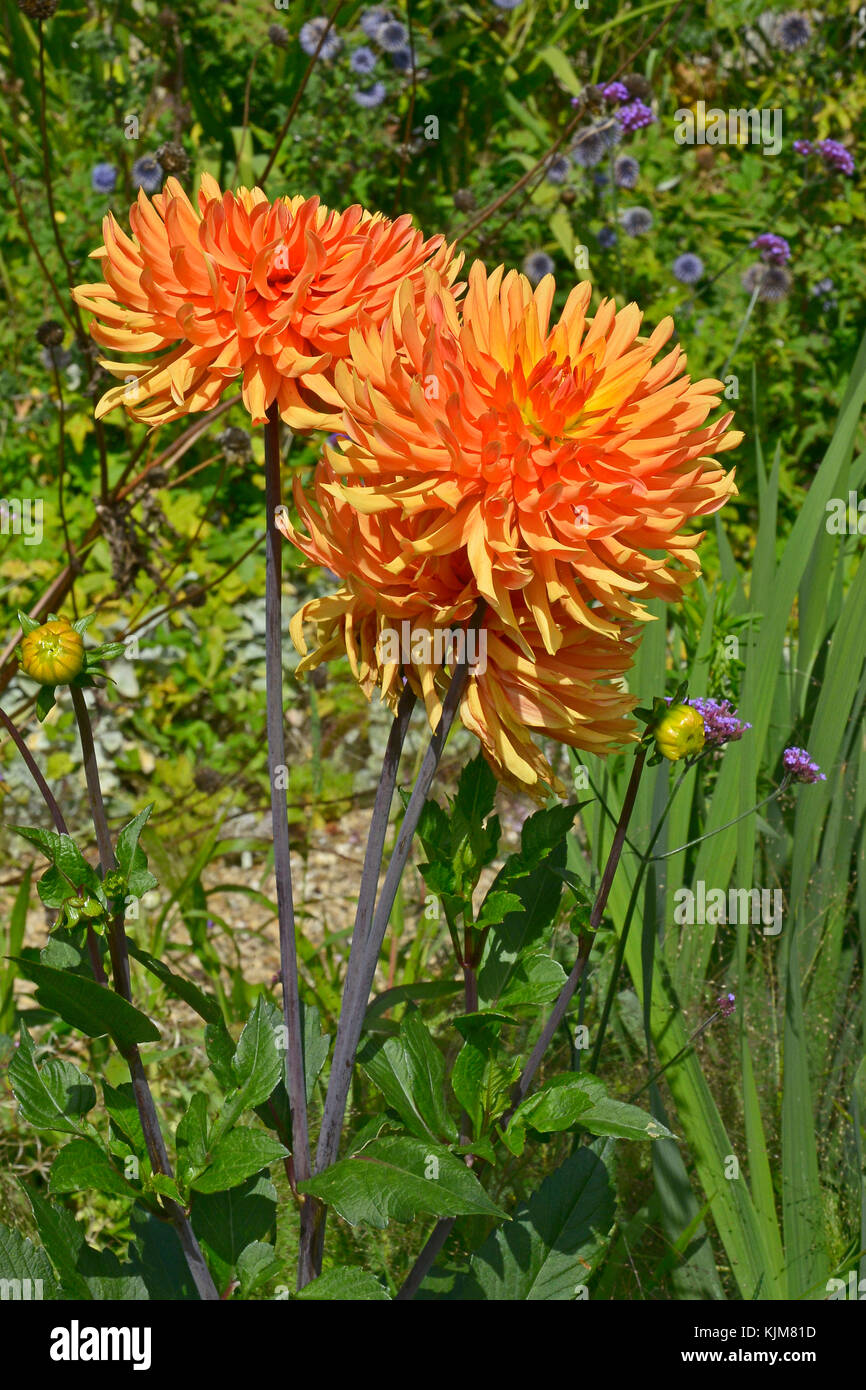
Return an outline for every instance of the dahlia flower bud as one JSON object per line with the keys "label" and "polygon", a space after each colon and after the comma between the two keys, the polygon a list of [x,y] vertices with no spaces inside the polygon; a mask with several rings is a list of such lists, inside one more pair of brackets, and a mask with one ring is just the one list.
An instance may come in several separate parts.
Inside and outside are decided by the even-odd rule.
{"label": "dahlia flower bud", "polygon": [[41,624],[25,634],[21,648],[21,665],[26,674],[43,685],[52,686],[67,684],[82,672],[85,662],[85,650],[82,636],[64,617]]}
{"label": "dahlia flower bud", "polygon": [[103,887],[104,891],[109,898],[115,898],[124,896],[127,889],[127,881],[123,873],[119,870],[111,870],[105,876],[103,880]]}
{"label": "dahlia flower bud", "polygon": [[683,758],[695,755],[703,749],[705,737],[703,718],[698,710],[687,704],[677,704],[672,706],[656,725],[653,732],[656,749],[664,757],[671,761],[678,761]]}

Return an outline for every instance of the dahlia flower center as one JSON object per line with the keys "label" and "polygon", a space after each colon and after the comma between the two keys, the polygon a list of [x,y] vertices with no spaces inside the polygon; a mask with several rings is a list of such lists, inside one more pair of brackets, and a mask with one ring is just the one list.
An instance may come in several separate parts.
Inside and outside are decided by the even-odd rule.
{"label": "dahlia flower center", "polygon": [[526,381],[525,388],[518,396],[520,413],[524,422],[532,432],[548,446],[566,442],[581,416],[585,403],[586,393],[579,369],[568,362],[557,362],[552,354],[537,363]]}

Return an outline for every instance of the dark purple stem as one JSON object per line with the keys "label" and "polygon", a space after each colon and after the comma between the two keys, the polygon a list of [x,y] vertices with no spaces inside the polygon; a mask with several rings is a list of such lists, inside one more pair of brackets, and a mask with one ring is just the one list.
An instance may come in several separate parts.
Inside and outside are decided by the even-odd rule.
{"label": "dark purple stem", "polygon": [[[33,778],[51,816],[58,834],[68,835],[69,831],[59,806],[39,767],[20,732],[7,714],[0,708],[0,720],[9,733]],[[94,977],[100,985],[108,982],[99,953],[98,944],[92,926],[88,923],[86,937],[88,950]]]}
{"label": "dark purple stem", "polygon": [[[84,695],[78,687],[70,686],[79,731],[91,812],[103,874],[115,868],[116,862],[106,817],[89,715]],[[128,1066],[151,1167],[154,1172],[172,1176],[172,1170],[153,1099],[138,1047],[134,1044],[120,1050]],[[165,1198],[165,1207],[177,1232],[193,1279],[202,1301],[219,1301],[219,1296],[187,1215],[178,1203]],[[129,957],[123,914],[117,914],[109,923],[107,934],[115,992],[132,1003]]]}
{"label": "dark purple stem", "polygon": [[[292,1119],[292,1156],[296,1183],[312,1176],[308,1126],[288,823],[288,802],[285,774],[286,760],[283,712],[282,653],[282,538],[275,524],[275,512],[281,501],[280,471],[279,412],[276,403],[269,408],[265,428],[266,515],[266,641],[268,758],[279,929],[283,1010],[287,1038],[286,1079]],[[302,1251],[309,1249],[314,1210],[308,1198],[301,1204]],[[299,1287],[313,1277],[308,1267],[299,1271]]]}
{"label": "dark purple stem", "polygon": [[[370,824],[343,995],[342,1012],[349,1006],[355,992],[361,957],[372,919],[401,753],[417,697],[407,683],[403,690],[388,738]],[[336,1107],[330,1108],[327,1100],[317,1149],[316,1172],[321,1171],[335,1160],[338,1152],[342,1118]],[[312,1230],[306,1232],[312,1251],[307,1253],[302,1240],[300,1258],[308,1268],[320,1270],[324,1246],[326,1210],[317,1199],[307,1198],[315,1213]]]}
{"label": "dark purple stem", "polygon": [[[456,665],[443,705],[439,722],[429,744],[394,847],[371,925],[363,941],[357,974],[352,979],[351,999],[345,992],[339,1021],[323,1120],[323,1136],[327,1131],[327,1143],[318,1147],[316,1171],[320,1172],[336,1160],[354,1064],[370,992],[393,906],[417,826],[464,691],[469,672],[468,656]],[[487,604],[480,601],[467,630],[478,630]]]}

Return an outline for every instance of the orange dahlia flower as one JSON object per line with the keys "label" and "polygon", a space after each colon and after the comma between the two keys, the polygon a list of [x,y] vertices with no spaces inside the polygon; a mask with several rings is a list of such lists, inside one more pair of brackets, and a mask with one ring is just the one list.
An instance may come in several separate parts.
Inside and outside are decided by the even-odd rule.
{"label": "orange dahlia flower", "polygon": [[104,245],[91,254],[103,262],[104,283],[79,286],[73,292],[77,304],[93,313],[92,337],[111,352],[131,353],[144,360],[102,362],[107,371],[125,380],[101,398],[98,417],[122,405],[133,418],[153,426],[214,405],[228,384],[240,378],[243,401],[254,422],[260,424],[275,401],[285,422],[296,430],[334,426],[336,397],[330,381],[334,362],[347,353],[350,331],[377,327],[389,311],[395,289],[407,276],[419,302],[423,299],[423,266],[432,265],[449,285],[460,266],[441,236],[426,241],[407,215],[393,221],[355,205],[342,212],[330,211],[315,198],[281,198],[272,204],[260,188],[225,193],[207,173],[201,179],[196,209],[176,179],[168,178],[163,192],[149,200],[142,191],[130,211],[131,238],[109,213],[103,224]]}
{"label": "orange dahlia flower", "polygon": [[351,355],[335,366],[334,383],[345,408],[342,426],[349,438],[327,454],[336,474],[364,482],[343,492],[357,510],[372,514],[385,511],[417,520],[411,545],[420,558],[465,550],[478,592],[518,635],[523,625],[514,604],[520,593],[550,655],[564,643],[567,626],[555,617],[556,604],[570,620],[601,633],[616,634],[622,624],[647,619],[643,598],[675,599],[700,566],[694,550],[702,536],[682,534],[689,519],[713,513],[736,491],[732,477],[708,455],[738,445],[742,434],[728,430],[731,414],[707,425],[721,382],[689,380],[679,346],[653,362],[674,329],[668,317],[648,336],[640,336],[642,315],[634,303],[619,311],[604,299],[592,319],[587,317],[591,288],[586,281],[571,291],[559,322],[549,325],[555,283],[549,275],[533,291],[526,277],[500,268],[490,275],[475,262],[460,317],[447,283],[428,271],[421,327],[411,285],[400,288],[390,320],[381,328],[365,327],[351,335]]}
{"label": "orange dahlia flower", "polygon": [[[332,494],[334,469],[325,461],[318,467],[313,492],[322,512],[317,512],[295,479],[295,497],[303,530],[291,523],[285,510],[278,515],[277,527],[314,562],[330,568],[344,583],[335,594],[309,601],[292,619],[290,633],[302,657],[299,673],[346,653],[354,675],[369,700],[377,688],[390,707],[396,707],[406,678],[423,699],[431,729],[437,725],[453,665],[444,639],[437,650],[435,634],[461,626],[472,616],[479,595],[465,549],[446,557],[421,553],[415,545],[420,517],[358,511],[345,496]],[[627,716],[636,701],[622,689],[621,678],[632,661],[635,624],[614,638],[572,621],[561,603],[552,604],[552,618],[562,633],[556,654],[548,653],[536,622],[520,591],[512,597],[516,629],[491,610],[484,619],[479,660],[471,669],[458,712],[464,726],[479,738],[483,752],[498,777],[542,800],[548,789],[564,792],[534,736],[542,735],[584,750],[604,754],[637,737]],[[304,624],[315,623],[314,649],[306,647]]]}

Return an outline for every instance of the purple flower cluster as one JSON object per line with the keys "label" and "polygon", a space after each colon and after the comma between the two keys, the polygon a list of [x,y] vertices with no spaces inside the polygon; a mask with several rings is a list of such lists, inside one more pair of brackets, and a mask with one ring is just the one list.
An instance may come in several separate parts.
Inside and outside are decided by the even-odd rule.
{"label": "purple flower cluster", "polygon": [[650,107],[638,99],[634,99],[621,106],[615,114],[624,132],[632,132],[653,123],[656,118]]}
{"label": "purple flower cluster", "polygon": [[689,705],[698,710],[704,721],[705,748],[718,748],[727,743],[738,740],[753,726],[740,720],[730,701],[697,697],[685,701]]}
{"label": "purple flower cluster", "polygon": [[811,783],[827,779],[819,767],[810,757],[805,749],[792,746],[784,751],[783,762],[785,770],[793,781]]}
{"label": "purple flower cluster", "polygon": [[736,996],[732,993],[719,996],[716,1002],[719,1013],[725,1018],[729,1017],[735,1012]]}
{"label": "purple flower cluster", "polygon": [[762,260],[769,264],[782,265],[791,258],[791,249],[786,239],[776,234],[770,233],[763,233],[756,237],[750,242],[750,246],[760,250]]}
{"label": "purple flower cluster", "polygon": [[853,158],[848,150],[839,142],[832,139],[826,139],[817,143],[816,150],[827,167],[834,169],[850,177],[854,175],[855,167]]}
{"label": "purple flower cluster", "polygon": [[855,173],[855,165],[853,157],[841,142],[828,138],[819,142],[815,146],[811,141],[803,139],[794,141],[793,148],[796,153],[803,157],[808,157],[814,153],[818,154],[827,168],[833,169],[850,177]]}
{"label": "purple flower cluster", "polygon": [[627,87],[621,82],[615,81],[604,85],[601,89],[601,94],[604,99],[609,102],[617,102],[621,104],[628,102],[630,94]]}

